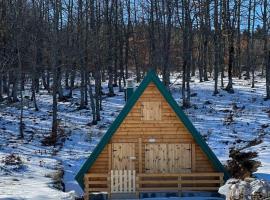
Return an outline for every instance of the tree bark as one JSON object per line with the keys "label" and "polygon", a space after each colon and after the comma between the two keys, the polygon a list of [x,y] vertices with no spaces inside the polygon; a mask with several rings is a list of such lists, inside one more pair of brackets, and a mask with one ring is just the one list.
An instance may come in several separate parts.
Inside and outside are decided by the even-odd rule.
{"label": "tree bark", "polygon": [[220,32],[219,30],[218,13],[218,0],[214,0],[214,27],[215,31],[214,36],[214,48],[215,52],[214,61],[214,78],[215,82],[214,87],[214,95],[218,94],[218,83],[219,65],[220,56],[219,53],[219,42],[220,38],[219,36]]}

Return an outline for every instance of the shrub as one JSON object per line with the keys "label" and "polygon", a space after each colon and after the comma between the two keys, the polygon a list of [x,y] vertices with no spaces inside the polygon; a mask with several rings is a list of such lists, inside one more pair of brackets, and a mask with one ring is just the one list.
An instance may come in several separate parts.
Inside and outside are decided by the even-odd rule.
{"label": "shrub", "polygon": [[251,177],[253,173],[257,171],[258,167],[260,167],[262,163],[253,159],[257,157],[257,152],[251,152],[253,151],[247,152],[242,152],[238,149],[230,149],[229,156],[231,159],[227,162],[227,166],[228,170],[232,176],[232,177],[240,179],[242,179],[242,180],[248,177]]}

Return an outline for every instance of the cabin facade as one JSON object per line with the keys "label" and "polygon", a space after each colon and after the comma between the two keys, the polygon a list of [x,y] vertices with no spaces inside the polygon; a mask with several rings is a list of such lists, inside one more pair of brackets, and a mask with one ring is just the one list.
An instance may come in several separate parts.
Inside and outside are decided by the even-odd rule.
{"label": "cabin facade", "polygon": [[85,199],[89,199],[90,192],[108,192],[109,196],[116,194],[133,194],[138,196],[140,192],[155,191],[175,191],[179,193],[186,191],[217,191],[218,189],[228,177],[228,173],[224,169],[222,165],[200,135],[187,117],[177,104],[171,95],[156,75],[154,71],[150,71],[136,90],[128,100],[125,106],[121,112],[83,166],[77,175],[76,179],[85,192]]}

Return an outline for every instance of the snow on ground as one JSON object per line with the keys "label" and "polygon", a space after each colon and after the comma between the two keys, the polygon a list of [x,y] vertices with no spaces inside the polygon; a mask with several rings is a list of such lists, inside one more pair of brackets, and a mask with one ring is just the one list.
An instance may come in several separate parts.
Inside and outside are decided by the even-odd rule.
{"label": "snow on ground", "polygon": [[[82,110],[77,110],[80,95],[78,90],[75,90],[73,99],[69,102],[59,102],[58,107],[60,123],[60,127],[65,130],[64,145],[59,145],[55,147],[50,147],[44,146],[40,143],[49,132],[51,127],[51,119],[52,97],[45,91],[41,90],[37,97],[38,105],[40,110],[36,113],[30,102],[25,102],[24,118],[25,128],[25,140],[18,140],[19,105],[15,104],[9,105],[0,104],[0,198],[27,199],[74,199],[73,193],[65,193],[54,188],[57,174],[63,168],[64,174],[63,178],[65,191],[74,191],[78,194],[83,193],[74,179],[76,174],[85,160],[89,155],[105,132],[109,124],[111,124],[116,115],[122,108],[124,104],[124,98],[122,93],[118,93],[114,98],[105,98],[103,102],[102,121],[97,125],[91,127],[87,125],[91,120],[91,110],[86,109]],[[23,165],[14,170],[12,166],[7,166],[3,163],[6,156],[12,154],[19,155],[22,160]],[[25,96],[30,95],[26,92]]]}
{"label": "snow on ground", "polygon": [[[82,192],[74,178],[74,177],[87,157],[88,157],[108,127],[113,121],[124,105],[123,94],[118,92],[115,97],[105,98],[103,102],[102,120],[97,126],[87,126],[91,119],[91,110],[77,110],[80,95],[77,88],[74,93],[74,98],[69,102],[59,102],[59,112],[60,126],[65,132],[61,143],[55,147],[49,147],[41,145],[43,138],[49,133],[51,126],[51,119],[52,97],[45,91],[41,90],[37,97],[37,99],[40,111],[35,112],[30,102],[26,100],[24,113],[25,133],[25,140],[18,140],[18,129],[19,107],[16,103],[8,106],[0,104],[0,199],[74,199],[74,193],[68,191],[75,191],[78,196]],[[258,159],[262,162],[262,166],[258,172],[258,177],[270,178],[270,117],[268,113],[270,109],[270,101],[264,101],[263,99],[265,92],[265,80],[258,78],[255,89],[251,89],[249,81],[235,79],[234,83],[235,94],[229,94],[225,91],[221,90],[217,96],[212,96],[213,90],[213,81],[200,83],[196,80],[191,83],[192,97],[191,96],[192,108],[185,110],[191,120],[204,137],[219,159],[224,163],[228,158],[229,148],[235,146],[243,146],[256,138],[260,138],[263,142],[258,145],[250,147],[249,150],[255,150],[260,153]],[[10,166],[4,165],[3,161],[5,157],[12,153],[19,155],[22,160],[22,165],[15,169]],[[66,193],[56,189],[54,185],[61,185],[57,176],[62,169],[64,173],[63,179]],[[180,102],[180,87],[177,80],[171,88],[174,97]]]}
{"label": "snow on ground", "polygon": [[[254,141],[256,139],[261,139],[262,143],[246,149],[247,150],[253,150],[259,152],[258,160],[262,161],[262,167],[259,168],[258,173],[270,174],[270,101],[264,101],[265,91],[265,79],[256,79],[255,88],[251,88],[250,80],[244,80],[234,79],[234,94],[229,94],[223,90],[219,90],[219,94],[213,97],[213,81],[209,81],[202,84],[197,81],[191,84],[193,94],[196,93],[191,99],[193,105],[191,109],[187,109],[186,112],[195,126],[205,138],[207,142],[220,160],[224,163],[228,159],[229,149],[232,147],[241,147],[246,146],[248,142]],[[176,99],[180,97],[175,95]]]}

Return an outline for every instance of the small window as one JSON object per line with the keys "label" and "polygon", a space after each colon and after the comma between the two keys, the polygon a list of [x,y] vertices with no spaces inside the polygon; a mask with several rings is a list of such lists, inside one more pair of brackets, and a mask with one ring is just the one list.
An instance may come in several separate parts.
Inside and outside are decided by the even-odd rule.
{"label": "small window", "polygon": [[143,102],[142,105],[142,120],[161,120],[161,102]]}

